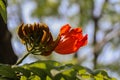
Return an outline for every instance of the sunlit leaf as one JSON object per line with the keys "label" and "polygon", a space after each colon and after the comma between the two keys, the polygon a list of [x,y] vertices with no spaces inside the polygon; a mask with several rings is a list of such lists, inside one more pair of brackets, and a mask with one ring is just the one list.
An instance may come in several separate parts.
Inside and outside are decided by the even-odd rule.
{"label": "sunlit leaf", "polygon": [[[6,7],[3,1],[4,0],[0,0],[0,14],[2,17],[5,23],[7,22],[7,14]],[[7,0],[5,0],[5,1],[6,1]]]}
{"label": "sunlit leaf", "polygon": [[20,80],[26,80],[28,79],[24,76],[21,76]]}
{"label": "sunlit leaf", "polygon": [[28,80],[41,80],[41,78],[40,77],[36,75],[32,75]]}
{"label": "sunlit leaf", "polygon": [[53,80],[48,76],[47,75],[46,80]]}
{"label": "sunlit leaf", "polygon": [[47,76],[51,77],[52,76],[50,71],[55,67],[60,65],[61,64],[55,61],[51,61],[49,60],[47,61],[39,61],[34,63],[23,65],[22,67],[29,70],[34,74],[38,75],[39,76],[43,79],[46,79]]}
{"label": "sunlit leaf", "polygon": [[24,66],[11,66],[13,67],[6,65],[0,65],[0,79],[3,80],[9,80],[13,79],[12,80],[16,79],[21,80],[95,80],[93,79],[98,80],[117,80],[114,78],[110,78],[112,77],[108,76],[107,72],[103,70],[97,70],[93,71],[89,69],[79,65],[68,64],[64,64],[64,65],[59,63],[59,62],[47,60],[45,61],[37,61],[33,63],[22,65]]}

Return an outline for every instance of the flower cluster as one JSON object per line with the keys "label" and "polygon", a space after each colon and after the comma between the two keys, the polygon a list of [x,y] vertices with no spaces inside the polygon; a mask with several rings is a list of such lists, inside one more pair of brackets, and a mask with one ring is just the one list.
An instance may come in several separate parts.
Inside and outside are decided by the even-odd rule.
{"label": "flower cluster", "polygon": [[33,24],[21,24],[19,27],[18,31],[18,35],[23,43],[26,45],[27,51],[33,53],[33,54],[37,54],[46,56],[51,54],[53,50],[54,51],[55,51],[60,54],[70,54],[75,52],[81,47],[86,45],[88,40],[87,34],[84,36],[83,37],[82,30],[83,29],[79,28],[71,29],[71,26],[68,24],[64,25],[61,29],[59,34],[56,40],[54,41],[51,33],[48,27],[45,23],[35,23]]}
{"label": "flower cluster", "polygon": [[26,25],[24,24],[20,25],[19,29],[18,30],[18,34],[22,41],[26,46],[28,52],[32,52],[34,54],[38,54],[46,56],[51,54],[51,53],[57,45],[58,41],[59,41],[59,37],[54,41],[53,42],[53,38],[50,31],[49,30],[48,26],[46,24],[42,23],[37,23],[39,24],[34,23],[33,25],[31,24],[26,24]]}

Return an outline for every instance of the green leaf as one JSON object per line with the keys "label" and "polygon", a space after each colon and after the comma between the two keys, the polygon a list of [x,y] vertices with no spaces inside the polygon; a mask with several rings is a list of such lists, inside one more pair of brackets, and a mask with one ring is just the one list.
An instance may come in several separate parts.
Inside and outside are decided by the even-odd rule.
{"label": "green leaf", "polygon": [[113,78],[109,77],[106,71],[102,70],[95,70],[94,73],[94,78],[97,80],[114,80],[116,78]]}
{"label": "green leaf", "polygon": [[27,77],[25,76],[21,76],[20,80],[27,80]]}
{"label": "green leaf", "polygon": [[[40,77],[36,75],[32,75],[28,80],[41,80],[41,78]],[[42,78],[42,80],[43,80],[43,79]]]}
{"label": "green leaf", "polygon": [[42,80],[46,80],[46,77],[50,74],[46,74],[48,73],[44,70],[38,68],[32,67],[31,69],[30,67],[30,72],[31,70],[32,74],[39,76]]}
{"label": "green leaf", "polygon": [[116,79],[109,76],[108,75],[106,71],[102,70],[97,70],[93,71],[85,67],[80,66],[80,65],[66,64],[64,65],[59,63],[59,62],[47,60],[45,61],[38,61],[30,64],[26,64],[22,66],[14,66],[12,67],[8,65],[0,65],[0,80],[116,80]]}
{"label": "green leaf", "polygon": [[16,75],[14,71],[11,67],[12,66],[4,65],[0,65],[0,77],[1,77],[5,78],[3,77],[10,78],[16,78]]}
{"label": "green leaf", "polygon": [[46,76],[52,77],[52,75],[50,71],[55,67],[60,65],[61,64],[55,61],[51,61],[49,60],[47,61],[38,61],[34,63],[28,64],[21,66],[25,69],[30,70],[33,74],[37,75],[43,79],[44,80],[48,77]]}
{"label": "green leaf", "polygon": [[[0,13],[5,23],[7,23],[7,14],[6,7],[3,1],[4,0],[0,0]],[[6,3],[6,0],[5,1]]]}
{"label": "green leaf", "polygon": [[18,75],[16,76],[23,76],[23,75],[28,78],[29,77],[31,76],[31,71],[28,70],[21,67],[13,67],[14,72]]}
{"label": "green leaf", "polygon": [[33,67],[42,69],[46,70],[44,69],[49,69],[49,70],[55,67],[60,65],[61,64],[55,61],[47,60],[45,61],[39,61],[29,64],[24,65],[21,67],[28,69],[31,67]]}
{"label": "green leaf", "polygon": [[9,80],[9,79],[1,77],[0,76],[0,80]]}
{"label": "green leaf", "polygon": [[92,80],[93,79],[92,75],[92,71],[90,69],[83,67],[79,65],[74,65],[74,67],[73,67],[77,73],[76,76],[78,80]]}
{"label": "green leaf", "polygon": [[[75,65],[69,64],[65,64],[67,65],[63,65],[55,68],[57,71],[58,69],[57,75],[56,73],[54,79],[57,80],[76,80],[76,77],[77,71],[74,71],[76,70],[72,67]],[[54,70],[54,72],[55,72],[55,71]]]}
{"label": "green leaf", "polygon": [[48,76],[47,75],[46,80],[53,80]]}

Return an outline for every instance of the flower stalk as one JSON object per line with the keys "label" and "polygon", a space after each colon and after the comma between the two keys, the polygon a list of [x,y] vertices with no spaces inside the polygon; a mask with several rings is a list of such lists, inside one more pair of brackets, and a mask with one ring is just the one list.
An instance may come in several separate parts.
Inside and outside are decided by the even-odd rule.
{"label": "flower stalk", "polygon": [[24,59],[30,54],[32,53],[30,52],[27,53],[21,58],[17,61],[15,65],[18,65],[23,62]]}

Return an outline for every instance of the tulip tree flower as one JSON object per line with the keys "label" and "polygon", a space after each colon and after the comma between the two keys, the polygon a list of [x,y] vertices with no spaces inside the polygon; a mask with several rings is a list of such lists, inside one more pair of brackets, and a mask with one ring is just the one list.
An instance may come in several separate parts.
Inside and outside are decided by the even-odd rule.
{"label": "tulip tree flower", "polygon": [[53,40],[52,34],[51,33],[48,27],[45,23],[36,23],[32,24],[21,24],[19,27],[18,31],[18,35],[20,38],[23,44],[25,44],[28,52],[25,56],[18,61],[17,64],[20,64],[24,58],[28,56],[29,54],[40,55],[47,56],[51,54],[53,50],[59,54],[70,54],[75,52],[81,47],[86,45],[88,40],[88,38],[87,34],[84,36],[83,37],[82,30],[81,28],[77,28],[71,29],[71,26],[68,24],[64,25],[60,30],[60,32],[56,40]]}
{"label": "tulip tree flower", "polygon": [[59,34],[60,38],[60,40],[56,48],[55,49],[56,52],[60,54],[70,54],[75,52],[81,47],[86,45],[88,41],[87,38],[88,40],[88,35],[87,34],[84,36],[83,37],[82,30],[81,28],[77,28],[71,29],[71,26],[68,24],[64,25],[61,29]]}

